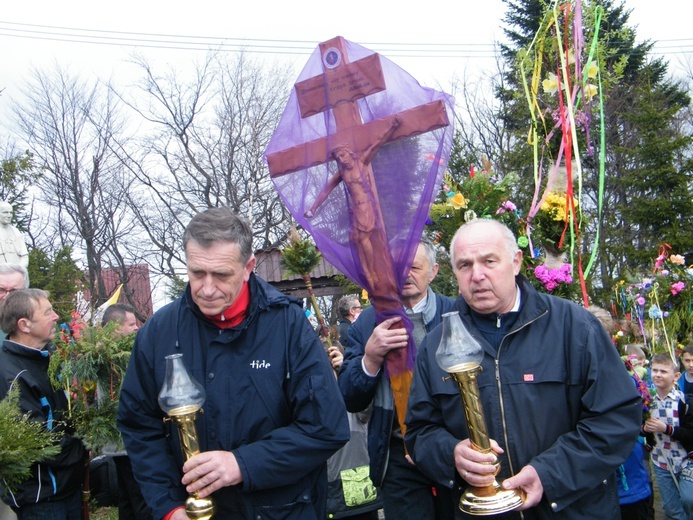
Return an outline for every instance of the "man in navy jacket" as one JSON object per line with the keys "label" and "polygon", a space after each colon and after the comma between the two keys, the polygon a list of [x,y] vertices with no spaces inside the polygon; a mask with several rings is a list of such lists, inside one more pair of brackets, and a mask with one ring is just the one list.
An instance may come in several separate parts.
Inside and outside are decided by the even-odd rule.
{"label": "man in navy jacket", "polygon": [[68,403],[65,391],[52,388],[48,373],[50,343],[55,334],[58,315],[54,312],[47,293],[38,289],[16,289],[0,305],[1,326],[9,335],[0,348],[0,400],[12,387],[19,388],[19,406],[31,419],[45,424],[46,428],[59,435],[61,449],[57,456],[32,465],[30,477],[10,490],[0,478],[0,494],[5,502],[12,507],[20,520],[54,519],[73,520],[81,517],[81,489],[86,458],[86,452],[80,440],[73,436],[71,428],[66,424]]}
{"label": "man in navy jacket", "polygon": [[[614,470],[626,459],[638,438],[641,416],[641,400],[609,337],[600,322],[585,309],[565,300],[536,292],[519,274],[522,256],[511,230],[495,220],[475,220],[460,227],[451,244],[451,257],[461,296],[456,303],[463,323],[483,348],[482,372],[478,376],[479,393],[492,445],[500,462],[499,481],[505,489],[521,489],[526,496],[523,506],[525,520],[559,518],[566,519],[620,518]],[[438,327],[425,338],[417,362],[410,396],[406,436],[407,448],[420,469],[437,482],[453,490],[459,496],[462,488],[488,486],[494,481],[494,455],[472,450],[458,388],[434,360],[443,327]],[[520,519],[518,512],[493,517]]]}
{"label": "man in navy jacket", "polygon": [[[226,208],[213,208],[193,217],[183,237],[189,280],[184,296],[157,312],[139,331],[121,393],[118,422],[138,482],[155,518],[186,519],[183,503],[189,493],[197,492],[201,498],[214,494],[218,519],[243,518],[324,519],[327,482],[325,461],[350,438],[345,408],[324,350],[306,318],[298,301],[282,294],[252,273],[255,263],[250,225]],[[156,401],[165,377],[165,355],[182,352],[185,366],[206,391],[206,401],[197,422],[201,453],[184,463],[176,435]]]}

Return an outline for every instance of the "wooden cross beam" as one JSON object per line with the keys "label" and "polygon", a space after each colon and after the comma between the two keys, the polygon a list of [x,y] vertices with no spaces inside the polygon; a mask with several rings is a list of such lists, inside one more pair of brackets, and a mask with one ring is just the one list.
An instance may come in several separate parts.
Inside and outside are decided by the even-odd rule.
{"label": "wooden cross beam", "polygon": [[348,145],[358,153],[362,153],[388,129],[392,127],[396,117],[399,121],[397,127],[389,137],[388,142],[418,135],[447,126],[449,122],[443,101],[432,102],[364,124],[356,101],[386,89],[378,53],[350,63],[348,59],[345,42],[340,36],[319,44],[323,63],[323,74],[295,84],[301,116],[305,118],[329,110],[333,111],[337,129],[334,134],[267,155],[269,170],[272,177],[283,175],[332,161],[331,152],[337,145]]}

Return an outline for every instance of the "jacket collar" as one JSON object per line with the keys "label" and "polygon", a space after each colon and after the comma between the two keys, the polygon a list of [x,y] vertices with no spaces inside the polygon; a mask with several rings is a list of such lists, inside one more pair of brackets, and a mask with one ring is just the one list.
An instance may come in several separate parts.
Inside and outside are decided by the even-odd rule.
{"label": "jacket collar", "polygon": [[[246,319],[237,326],[243,328],[256,317],[258,313],[262,312],[273,306],[289,305],[291,303],[296,303],[300,305],[300,301],[293,297],[282,293],[273,287],[254,273],[251,273],[248,282],[250,293],[250,301]],[[182,297],[185,304],[192,312],[196,318],[212,327],[218,328],[215,324],[204,315],[194,301],[191,294],[189,282]]]}
{"label": "jacket collar", "polygon": [[5,339],[3,343],[3,349],[20,356],[35,360],[48,359],[50,355],[49,350],[50,343],[42,350],[35,349],[7,339]]}
{"label": "jacket collar", "polygon": [[[546,295],[539,294],[530,283],[521,275],[516,275],[516,283],[520,290],[522,299],[520,306],[519,315],[512,328],[511,332],[514,332],[528,323],[535,320],[540,317],[548,311],[548,306],[545,300]],[[460,317],[464,316],[467,321],[471,319],[471,309],[467,304],[464,299],[460,296],[457,301],[457,308],[460,313]]]}
{"label": "jacket collar", "polygon": [[425,325],[433,322],[436,317],[437,309],[437,300],[436,295],[430,287],[428,287],[427,292],[427,301],[425,306],[423,310],[423,316]]}

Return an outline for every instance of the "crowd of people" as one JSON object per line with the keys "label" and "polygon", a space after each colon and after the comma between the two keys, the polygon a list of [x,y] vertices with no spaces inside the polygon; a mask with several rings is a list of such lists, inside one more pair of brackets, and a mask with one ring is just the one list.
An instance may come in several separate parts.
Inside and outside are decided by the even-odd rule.
{"label": "crowd of people", "polygon": [[[187,496],[215,498],[215,518],[322,520],[328,518],[388,519],[469,518],[458,506],[466,487],[486,487],[497,481],[504,490],[516,490],[523,500],[518,509],[495,516],[500,519],[646,519],[652,514],[652,476],[657,481],[667,518],[690,519],[693,505],[693,465],[687,455],[693,444],[693,412],[686,398],[693,386],[693,347],[683,352],[684,376],[680,375],[679,360],[659,353],[644,372],[636,349],[622,358],[606,327],[592,312],[570,302],[537,291],[520,274],[522,255],[512,231],[495,220],[477,219],[460,226],[451,243],[450,256],[460,295],[455,299],[435,293],[430,286],[438,271],[434,244],[422,237],[400,295],[417,353],[406,418],[397,417],[385,361],[389,352],[407,346],[408,333],[395,318],[383,319],[355,294],[338,301],[340,343],[327,350],[309,323],[299,300],[283,294],[256,275],[250,224],[227,208],[213,208],[193,216],[182,238],[189,281],[183,295],[154,314],[138,331],[133,309],[114,306],[108,318],[120,322],[120,334],[136,333],[131,358],[122,386],[117,422],[126,450],[114,454],[121,459],[121,517],[185,520]],[[33,466],[31,478],[11,490],[0,482],[4,501],[21,519],[81,519],[81,487],[86,453],[66,418],[67,398],[49,384],[47,366],[57,319],[47,293],[31,288],[24,267],[0,264],[0,324],[7,337],[0,351],[0,398],[15,384],[20,388],[22,409],[61,435],[61,454]],[[484,352],[477,380],[491,451],[473,445],[457,385],[436,362],[443,314],[456,313]],[[166,356],[182,354],[183,363],[205,392],[204,411],[196,421],[200,451],[185,459],[178,430],[166,418],[158,399],[166,374]],[[638,390],[651,383],[651,401]]]}

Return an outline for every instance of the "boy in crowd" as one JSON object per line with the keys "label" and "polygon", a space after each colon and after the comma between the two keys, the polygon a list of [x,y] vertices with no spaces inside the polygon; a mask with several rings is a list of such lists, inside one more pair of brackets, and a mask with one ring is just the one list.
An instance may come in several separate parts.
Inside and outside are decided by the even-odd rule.
{"label": "boy in crowd", "polygon": [[652,452],[653,470],[660,492],[667,518],[693,518],[693,465],[688,457],[688,452],[693,446],[693,409],[686,404],[685,397],[676,385],[680,375],[678,363],[667,354],[656,354],[651,361],[652,380],[656,390],[651,409],[651,417],[645,421],[642,431],[655,434],[656,444]]}

